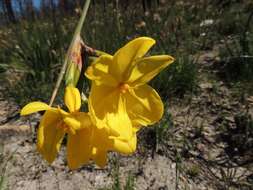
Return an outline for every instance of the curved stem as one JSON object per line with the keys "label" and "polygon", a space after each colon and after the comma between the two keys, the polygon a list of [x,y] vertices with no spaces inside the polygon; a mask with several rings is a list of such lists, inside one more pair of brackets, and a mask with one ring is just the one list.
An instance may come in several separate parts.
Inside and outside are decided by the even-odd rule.
{"label": "curved stem", "polygon": [[66,55],[64,60],[64,64],[63,64],[59,75],[54,89],[51,97],[49,105],[52,106],[52,105],[54,101],[58,91],[64,75],[65,73],[68,61],[68,57],[72,48],[73,45],[76,39],[80,34],[85,20],[90,3],[90,0],[86,0],[85,3],[82,13],[81,17],[76,28],[73,38],[69,47]]}

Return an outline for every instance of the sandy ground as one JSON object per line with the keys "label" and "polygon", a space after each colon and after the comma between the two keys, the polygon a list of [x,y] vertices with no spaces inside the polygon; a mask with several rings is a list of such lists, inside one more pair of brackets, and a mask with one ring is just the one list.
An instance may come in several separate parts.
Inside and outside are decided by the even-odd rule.
{"label": "sandy ground", "polygon": [[[100,169],[91,164],[80,169],[73,171],[69,170],[66,166],[65,153],[65,148],[63,147],[57,160],[50,166],[43,160],[37,152],[36,149],[33,127],[34,128],[40,116],[36,114],[33,118],[28,120],[20,119],[8,122],[0,127],[0,144],[4,147],[3,154],[7,160],[11,156],[13,157],[8,161],[7,166],[5,182],[8,189],[15,190],[88,190],[108,188],[111,187],[115,179],[115,160],[117,160],[119,178],[122,186],[124,186],[129,175],[134,177],[135,190],[143,190],[147,189],[152,190],[170,190],[176,189],[176,163],[175,163],[165,156],[156,154],[152,157],[149,153],[144,156],[137,153],[131,156],[122,156],[111,153],[109,156],[109,163],[105,169]],[[184,177],[179,175],[177,180],[179,189],[185,188],[194,190],[201,189],[212,189],[199,184],[195,184],[192,180],[188,180]],[[4,116],[3,109],[2,111],[2,121]]]}

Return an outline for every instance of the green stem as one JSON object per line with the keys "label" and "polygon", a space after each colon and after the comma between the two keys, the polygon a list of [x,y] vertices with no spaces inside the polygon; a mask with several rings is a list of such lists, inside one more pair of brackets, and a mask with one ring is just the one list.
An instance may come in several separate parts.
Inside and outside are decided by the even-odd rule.
{"label": "green stem", "polygon": [[90,0],[86,0],[82,13],[81,17],[78,24],[74,35],[76,35],[80,34],[81,31],[86,17],[88,9],[90,4]]}
{"label": "green stem", "polygon": [[73,38],[69,47],[66,55],[64,60],[64,64],[63,64],[59,75],[54,89],[51,97],[49,105],[52,106],[52,105],[54,101],[58,91],[64,75],[65,73],[68,61],[68,58],[71,50],[76,39],[80,34],[85,20],[90,3],[90,0],[86,0],[85,3],[82,13],[81,17],[76,28]]}

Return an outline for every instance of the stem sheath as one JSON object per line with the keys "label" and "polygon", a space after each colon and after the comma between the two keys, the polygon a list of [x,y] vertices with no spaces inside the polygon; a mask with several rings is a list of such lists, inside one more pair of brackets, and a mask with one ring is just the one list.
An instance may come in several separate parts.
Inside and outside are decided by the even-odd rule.
{"label": "stem sheath", "polygon": [[68,62],[68,58],[74,43],[76,39],[80,34],[85,20],[90,3],[90,0],[86,0],[83,8],[81,17],[75,30],[75,32],[70,45],[68,49],[67,53],[64,60],[64,64],[63,64],[59,75],[54,89],[51,97],[49,105],[52,106],[52,105],[54,101],[61,84],[63,77],[65,73]]}

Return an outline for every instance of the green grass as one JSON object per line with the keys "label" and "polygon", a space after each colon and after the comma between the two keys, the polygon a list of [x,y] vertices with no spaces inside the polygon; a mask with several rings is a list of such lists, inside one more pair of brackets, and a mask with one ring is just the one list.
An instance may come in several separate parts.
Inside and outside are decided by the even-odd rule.
{"label": "green grass", "polygon": [[120,175],[118,158],[117,157],[112,160],[113,169],[112,167],[112,178],[113,182],[111,186],[109,187],[101,188],[98,190],[134,190],[135,188],[135,179],[133,175],[129,172],[123,183],[122,184],[122,180],[120,180]]}
{"label": "green grass", "polygon": [[[169,129],[173,127],[173,120],[171,114],[167,111],[166,111],[162,119],[154,129],[155,130],[156,138],[156,145],[160,144],[167,140],[167,138],[166,138],[168,134],[167,133]],[[169,105],[165,104],[165,108],[168,108],[168,106]]]}
{"label": "green grass", "polygon": [[220,54],[223,62],[224,67],[223,68],[223,75],[227,81],[237,82],[240,81],[253,81],[253,37],[252,33],[248,33],[247,35],[246,33],[246,39],[241,39],[244,38],[242,35],[237,35],[230,41],[232,42],[226,42],[225,50],[224,48],[220,50]]}
{"label": "green grass", "polygon": [[[113,53],[131,39],[137,36],[149,36],[156,39],[157,43],[152,49],[151,54],[170,54],[176,58],[176,62],[160,74],[157,78],[152,81],[152,85],[158,88],[163,97],[176,96],[183,97],[184,93],[194,92],[198,81],[197,74],[197,67],[193,57],[201,50],[211,49],[216,44],[225,39],[226,48],[221,48],[220,52],[221,58],[225,65],[222,70],[229,81],[233,79],[248,79],[253,76],[252,59],[253,48],[252,45],[252,19],[250,16],[251,13],[252,1],[244,0],[243,3],[231,2],[227,3],[214,1],[210,3],[195,1],[188,3],[182,3],[169,1],[164,5],[153,7],[148,13],[144,14],[140,3],[131,4],[126,8],[120,4],[116,8],[111,1],[105,7],[100,3],[96,3],[91,5],[82,35],[87,44],[97,49],[105,51],[109,53]],[[43,18],[35,20],[23,21],[20,23],[2,30],[5,35],[0,35],[1,42],[0,59],[0,72],[4,72],[8,68],[12,68],[22,73],[22,79],[15,85],[12,84],[9,90],[18,103],[22,105],[29,99],[35,99],[48,100],[68,46],[78,19],[75,17],[65,15],[64,19],[57,13],[54,19]],[[214,22],[210,25],[200,25],[206,20],[211,20]],[[228,34],[232,40],[226,40]]]}
{"label": "green grass", "polygon": [[[65,52],[67,46],[71,36],[64,27],[58,24],[54,24],[47,22],[37,22],[29,23],[23,22],[13,27],[11,31],[11,38],[8,39],[8,43],[2,44],[5,51],[10,53],[8,63],[9,70],[13,70],[13,76],[7,76],[13,78],[19,75],[19,80],[8,86],[8,91],[11,96],[13,96],[20,105],[24,105],[27,101],[36,100],[48,101],[59,72]],[[22,30],[19,33],[18,30]]]}
{"label": "green grass", "polygon": [[[166,6],[162,5],[157,8],[152,8],[146,15],[142,10],[141,3],[131,4],[125,9],[120,3],[118,7],[113,6],[113,3],[108,3],[105,8],[101,3],[93,4],[90,8],[82,35],[86,43],[92,47],[113,54],[118,48],[123,46],[128,41],[137,36],[149,36],[156,39],[157,43],[152,49],[151,54],[170,54],[176,58],[176,62],[163,72],[155,79],[151,83],[159,92],[164,99],[173,96],[183,97],[185,93],[194,93],[198,81],[197,74],[197,67],[193,57],[201,50],[211,49],[215,44],[228,35],[234,35],[232,42],[229,42],[228,47],[221,49],[221,58],[226,62],[224,71],[227,78],[232,79],[235,75],[241,77],[245,75],[246,78],[253,76],[252,62],[252,58],[245,58],[245,55],[252,56],[252,41],[251,24],[247,24],[249,19],[250,9],[252,3],[246,0],[241,5],[235,2],[226,4],[214,2],[209,3],[194,1],[190,3],[179,3],[172,1],[166,2]],[[1,35],[0,40],[6,42],[1,44],[0,57],[0,72],[4,72],[8,68],[13,68],[17,71],[22,73],[22,77],[20,81],[10,87],[9,90],[21,106],[29,99],[33,99],[48,100],[57,76],[78,19],[74,17],[66,16],[63,20],[58,13],[57,17],[53,19],[44,18],[33,21],[25,21],[3,30],[7,34]],[[202,22],[209,19],[214,21],[212,25],[201,25]],[[236,52],[229,52],[229,48]],[[241,34],[242,30],[247,32]]]}
{"label": "green grass", "polygon": [[[141,4],[130,5],[126,11],[120,6],[116,9],[111,2],[106,7],[106,11],[100,3],[91,6],[85,25],[83,36],[87,44],[97,49],[105,51],[109,53],[113,53],[127,42],[137,36],[149,36],[155,38],[157,43],[150,53],[155,55],[158,54],[170,54],[176,58],[176,62],[157,77],[152,84],[158,88],[163,97],[167,98],[170,95],[178,94],[181,96],[188,92],[192,92],[196,83],[196,67],[191,57],[202,47],[202,39],[198,38],[198,34],[201,32],[198,26],[201,18],[198,14],[202,15],[201,6],[196,6],[196,17],[190,14],[189,5],[178,5],[170,4],[171,8],[161,8],[144,16],[141,10]],[[25,22],[12,26],[9,33],[3,37],[8,42],[3,44],[0,53],[0,62],[2,73],[6,67],[13,68],[21,74],[20,81],[10,86],[9,91],[21,106],[28,100],[48,100],[54,84],[72,35],[77,18],[67,17],[64,19],[57,17],[53,20],[45,19]],[[142,27],[139,23],[145,23]],[[7,52],[9,56],[3,56]]]}
{"label": "green grass", "polygon": [[220,47],[221,66],[220,71],[221,75],[227,82],[232,83],[237,83],[246,82],[246,83],[240,85],[247,87],[247,82],[249,81],[253,81],[253,26],[253,10],[252,12],[253,5],[252,1],[242,1],[245,3],[234,3],[223,12],[223,18],[216,24],[218,28],[218,34],[219,38],[223,41],[223,46]]}
{"label": "green grass", "polygon": [[196,89],[198,81],[197,74],[197,68],[196,64],[192,58],[188,55],[180,55],[176,56],[176,61],[164,71],[159,74],[152,82],[151,80],[151,85],[156,89],[163,98],[165,100],[169,97],[175,95],[179,97],[183,97],[185,93],[194,93]]}

